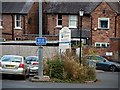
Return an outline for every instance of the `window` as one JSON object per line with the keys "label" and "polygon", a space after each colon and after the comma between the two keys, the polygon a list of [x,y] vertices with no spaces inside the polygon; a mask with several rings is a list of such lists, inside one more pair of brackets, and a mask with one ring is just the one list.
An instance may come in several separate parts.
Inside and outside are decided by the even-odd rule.
{"label": "window", "polygon": [[96,42],[95,44],[95,48],[96,47],[106,48],[109,47],[109,43],[101,42]]}
{"label": "window", "polygon": [[15,29],[21,29],[21,16],[20,15],[16,15],[15,18]]}
{"label": "window", "polygon": [[0,13],[0,28],[2,28],[2,15]]}
{"label": "window", "polygon": [[62,27],[62,15],[58,15],[57,18],[57,27]]}
{"label": "window", "polygon": [[75,15],[70,15],[69,18],[69,28],[77,28],[77,16]]}
{"label": "window", "polygon": [[87,43],[87,39],[81,39],[83,44],[86,45]]}
{"label": "window", "polygon": [[101,29],[109,29],[109,25],[110,21],[109,23],[109,18],[98,18],[98,28]]}

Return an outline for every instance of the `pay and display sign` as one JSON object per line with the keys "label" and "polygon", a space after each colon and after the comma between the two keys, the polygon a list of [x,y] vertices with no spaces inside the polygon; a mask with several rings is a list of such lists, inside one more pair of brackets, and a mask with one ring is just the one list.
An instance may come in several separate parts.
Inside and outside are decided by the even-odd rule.
{"label": "pay and display sign", "polygon": [[36,45],[46,45],[46,38],[44,37],[36,37]]}

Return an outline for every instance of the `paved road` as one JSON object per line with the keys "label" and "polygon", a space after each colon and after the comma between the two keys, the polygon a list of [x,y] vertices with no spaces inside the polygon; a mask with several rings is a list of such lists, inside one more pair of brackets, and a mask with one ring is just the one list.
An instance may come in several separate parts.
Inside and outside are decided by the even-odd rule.
{"label": "paved road", "polygon": [[12,80],[6,79],[2,80],[2,88],[118,88],[118,73],[116,72],[98,72],[97,75],[97,79],[99,80],[101,80],[95,83],[88,83],[84,84],[76,83],[59,83],[43,82],[31,82],[28,80]]}

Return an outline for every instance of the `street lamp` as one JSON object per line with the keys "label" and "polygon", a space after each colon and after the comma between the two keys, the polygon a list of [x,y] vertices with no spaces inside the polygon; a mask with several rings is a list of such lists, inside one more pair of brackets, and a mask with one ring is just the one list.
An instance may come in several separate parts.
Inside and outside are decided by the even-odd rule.
{"label": "street lamp", "polygon": [[80,45],[79,49],[80,47],[79,52],[79,61],[81,66],[81,61],[82,63],[81,58],[81,53],[82,55],[81,51],[82,43],[81,39],[82,35],[82,18],[84,11],[82,9],[79,11],[80,19]]}

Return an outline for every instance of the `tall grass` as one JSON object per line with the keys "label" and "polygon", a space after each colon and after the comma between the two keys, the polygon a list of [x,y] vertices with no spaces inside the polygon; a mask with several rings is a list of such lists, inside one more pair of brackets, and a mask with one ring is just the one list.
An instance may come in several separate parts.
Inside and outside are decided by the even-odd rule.
{"label": "tall grass", "polygon": [[61,57],[62,61],[59,60],[59,59],[57,54],[52,60],[47,61],[47,66],[46,64],[47,70],[46,68],[47,75],[48,75],[52,78],[56,78],[62,80],[67,80],[80,82],[84,82],[90,80],[94,80],[96,79],[96,75],[95,70],[94,68],[90,67],[85,63],[85,59],[83,57],[82,61],[82,64],[79,63],[79,59],[77,55],[76,55],[72,52],[70,51],[68,51],[64,53]]}

